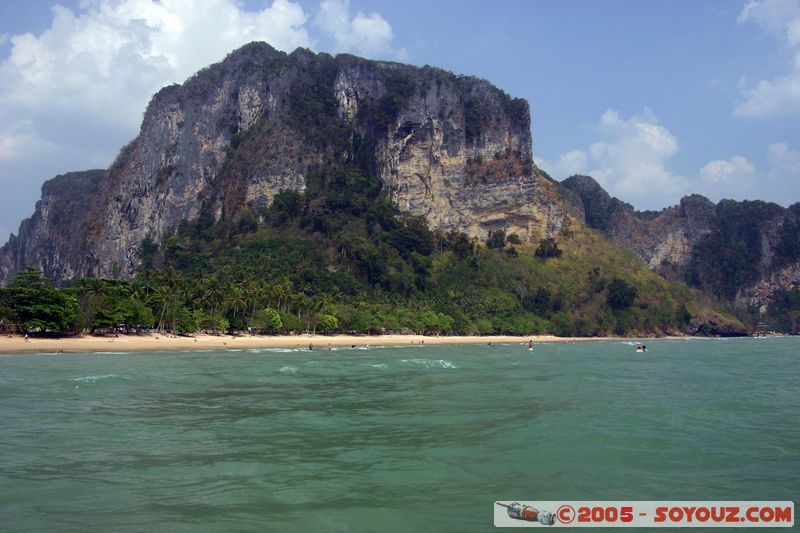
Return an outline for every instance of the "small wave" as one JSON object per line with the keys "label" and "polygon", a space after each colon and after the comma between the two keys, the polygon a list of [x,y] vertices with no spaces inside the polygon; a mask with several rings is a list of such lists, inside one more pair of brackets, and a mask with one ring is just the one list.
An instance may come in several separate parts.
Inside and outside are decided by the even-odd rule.
{"label": "small wave", "polygon": [[387,369],[388,369],[388,365],[383,363],[379,364],[369,364],[367,365],[374,368]]}
{"label": "small wave", "polygon": [[619,343],[621,344],[633,346],[637,346],[638,344],[631,341],[623,341]]}
{"label": "small wave", "polygon": [[439,368],[449,368],[453,369],[457,368],[455,364],[450,361],[445,360],[411,359],[403,359],[402,362],[422,365],[428,368],[434,367]]}
{"label": "small wave", "polygon": [[[249,353],[287,353],[306,352],[309,350],[306,348],[253,348],[245,350]],[[235,351],[234,349],[229,351]]]}
{"label": "small wave", "polygon": [[78,378],[71,378],[70,381],[81,382],[86,382],[93,383],[99,380],[113,378],[118,376],[112,374],[107,374],[109,375],[89,376]]}
{"label": "small wave", "polygon": [[283,366],[285,367],[281,367],[278,371],[285,374],[296,374],[298,370],[298,368],[297,367],[289,366]]}

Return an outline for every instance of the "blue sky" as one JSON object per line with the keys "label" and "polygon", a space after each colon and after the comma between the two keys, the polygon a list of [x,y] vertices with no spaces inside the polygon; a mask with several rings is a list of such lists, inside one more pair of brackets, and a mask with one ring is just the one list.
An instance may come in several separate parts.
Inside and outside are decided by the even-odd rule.
{"label": "blue sky", "polygon": [[763,199],[786,205],[800,201],[800,0],[532,0],[485,2],[447,1],[245,0],[60,0],[60,8],[50,1],[0,2],[0,242],[32,212],[42,181],[65,171],[108,166],[120,148],[136,135],[144,107],[152,94],[162,85],[182,81],[202,66],[222,59],[227,52],[250,40],[264,40],[287,52],[298,46],[441,67],[457,73],[480,76],[531,103],[535,159],[558,180],[579,172],[595,176],[611,193],[643,209],[656,209],[677,203],[682,195],[699,192],[712,198]]}

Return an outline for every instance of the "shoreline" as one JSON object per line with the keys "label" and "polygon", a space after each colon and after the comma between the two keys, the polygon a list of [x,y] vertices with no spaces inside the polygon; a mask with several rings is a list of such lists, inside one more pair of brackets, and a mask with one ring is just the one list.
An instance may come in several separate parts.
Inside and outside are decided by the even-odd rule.
{"label": "shoreline", "polygon": [[[31,338],[27,341],[20,335],[0,336],[0,355],[45,354],[65,353],[171,351],[294,348],[307,349],[311,343],[314,350],[327,350],[328,346],[342,347],[481,344],[514,343],[524,344],[531,340],[535,343],[558,343],[621,340],[638,340],[644,343],[655,338],[641,339],[621,337],[558,337],[550,335],[514,336],[436,336],[414,335],[374,335],[370,336],[305,334],[272,336],[264,335],[200,335],[183,337],[149,333],[137,335],[120,335],[116,337],[90,335],[60,338]],[[684,339],[693,337],[662,337]]]}

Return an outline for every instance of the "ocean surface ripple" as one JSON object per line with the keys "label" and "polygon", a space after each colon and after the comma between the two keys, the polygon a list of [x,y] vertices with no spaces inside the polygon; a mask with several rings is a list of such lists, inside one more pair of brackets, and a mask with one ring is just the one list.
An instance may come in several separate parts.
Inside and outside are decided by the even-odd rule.
{"label": "ocean surface ripple", "polygon": [[0,514],[3,531],[485,531],[491,528],[495,500],[790,500],[800,493],[800,338],[650,341],[644,355],[621,341],[556,344],[484,346],[411,346],[388,350],[175,352],[12,356],[0,358]]}

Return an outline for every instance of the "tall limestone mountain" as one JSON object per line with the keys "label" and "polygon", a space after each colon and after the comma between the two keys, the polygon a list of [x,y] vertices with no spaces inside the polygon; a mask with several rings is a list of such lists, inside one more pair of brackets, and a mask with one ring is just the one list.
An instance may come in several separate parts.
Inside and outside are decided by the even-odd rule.
{"label": "tall limestone mountain", "polygon": [[218,221],[234,219],[245,207],[257,212],[282,190],[303,190],[315,170],[334,163],[351,163],[380,178],[385,193],[403,210],[424,216],[433,228],[462,231],[481,238],[499,228],[527,242],[558,234],[575,212],[559,195],[559,185],[545,177],[533,164],[528,102],[511,97],[482,79],[454,75],[438,69],[367,60],[347,55],[332,56],[299,49],[288,55],[263,43],[251,43],[230,54],[226,59],[199,72],[184,83],[163,88],[151,99],[138,136],[123,149],[110,169],[64,174],[45,183],[34,214],[0,251],[0,283],[25,266],[34,265],[59,282],[75,277],[131,277],[140,263],[145,239],[158,243],[183,220],[192,220],[208,212]]}
{"label": "tall limestone mountain", "polygon": [[566,179],[561,185],[579,196],[585,212],[585,223],[601,231],[616,244],[632,251],[645,265],[670,279],[684,279],[691,285],[709,291],[758,320],[767,319],[771,325],[787,331],[798,331],[800,321],[800,202],[786,208],[769,202],[724,200],[716,204],[699,194],[682,198],[679,205],[667,208],[659,212],[638,212],[630,205],[612,197],[591,177],[578,175]]}

